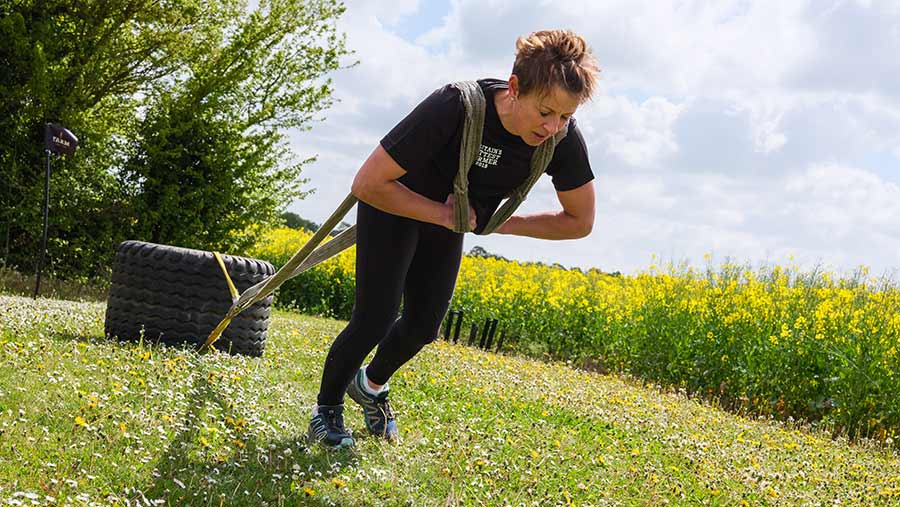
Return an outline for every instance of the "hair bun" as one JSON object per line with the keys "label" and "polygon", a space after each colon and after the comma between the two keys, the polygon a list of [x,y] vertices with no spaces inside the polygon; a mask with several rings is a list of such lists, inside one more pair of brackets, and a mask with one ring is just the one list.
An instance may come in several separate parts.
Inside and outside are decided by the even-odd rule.
{"label": "hair bun", "polygon": [[517,52],[513,72],[519,79],[521,89],[520,93],[528,93],[533,90],[543,91],[553,86],[560,86],[578,96],[580,101],[587,100],[591,95],[599,68],[596,61],[592,55],[584,38],[569,30],[542,30],[518,38],[516,42]]}

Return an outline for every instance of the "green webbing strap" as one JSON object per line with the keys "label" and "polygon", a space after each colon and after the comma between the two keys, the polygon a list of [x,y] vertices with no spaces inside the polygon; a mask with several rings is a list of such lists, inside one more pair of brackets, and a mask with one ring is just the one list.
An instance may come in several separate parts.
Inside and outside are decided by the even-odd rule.
{"label": "green webbing strap", "polygon": [[554,152],[557,145],[567,133],[567,126],[552,137],[543,142],[534,152],[531,162],[531,171],[527,180],[518,188],[511,195],[490,218],[482,234],[491,234],[510,217],[526,198],[531,189],[545,171],[553,157]]}
{"label": "green webbing strap", "polygon": [[[468,172],[477,159],[481,145],[486,107],[486,100],[479,84],[473,81],[452,83],[460,92],[465,111],[465,120],[460,150],[459,167],[453,183],[453,191],[455,198],[455,215],[456,223],[454,228],[455,232],[468,232],[472,230],[469,225]],[[557,145],[567,134],[567,125],[551,138],[542,143],[532,155],[529,177],[519,186],[490,218],[482,233],[484,235],[491,234],[510,217],[525,199],[528,193],[549,165]]]}
{"label": "green webbing strap", "polygon": [[234,317],[260,300],[265,298],[287,280],[296,276],[319,263],[332,257],[356,243],[356,225],[350,227],[321,247],[316,249],[340,221],[356,203],[358,199],[350,193],[335,211],[298,252],[280,269],[274,275],[244,291],[234,302],[222,321],[213,331],[200,348],[201,353],[207,349],[217,340],[228,324]]}
{"label": "green webbing strap", "polygon": [[465,117],[460,149],[459,166],[453,184],[453,191],[455,198],[455,222],[454,231],[460,233],[471,232],[469,213],[468,188],[468,174],[469,170],[479,155],[483,131],[486,102],[483,92],[477,82],[471,81],[464,81],[451,84],[459,90],[464,107]]}
{"label": "green webbing strap", "polygon": [[[351,192],[313,236],[287,263],[272,276],[244,291],[234,302],[226,315],[200,348],[201,352],[212,346],[235,316],[270,294],[286,281],[347,249],[356,242],[356,226],[351,226],[330,241],[319,247],[327,236],[357,202],[356,198]],[[453,183],[453,192],[455,196],[455,231],[462,233],[471,231],[469,224],[468,173],[478,156],[483,132],[486,100],[478,82],[466,81],[452,84],[460,90],[465,112],[465,120],[460,152],[459,169]],[[510,217],[523,201],[530,190],[549,165],[557,144],[568,133],[565,127],[552,138],[548,139],[535,150],[532,158],[530,175],[523,184],[519,186],[492,216],[482,234],[490,234]]]}

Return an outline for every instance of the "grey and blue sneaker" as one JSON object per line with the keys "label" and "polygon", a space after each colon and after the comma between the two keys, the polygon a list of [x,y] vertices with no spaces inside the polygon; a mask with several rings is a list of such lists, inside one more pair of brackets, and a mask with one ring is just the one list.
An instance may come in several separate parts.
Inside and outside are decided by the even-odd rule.
{"label": "grey and blue sneaker", "polygon": [[370,394],[364,387],[363,382],[365,383],[364,370],[360,368],[349,385],[347,391],[348,396],[362,406],[366,427],[371,434],[381,437],[391,442],[399,442],[399,434],[396,422],[387,399],[388,393],[387,389],[377,395]]}
{"label": "grey and blue sneaker", "polygon": [[319,443],[328,448],[337,449],[343,449],[354,445],[354,440],[350,432],[344,428],[343,413],[343,404],[330,406],[321,405],[316,408],[309,424],[308,438],[311,443]]}

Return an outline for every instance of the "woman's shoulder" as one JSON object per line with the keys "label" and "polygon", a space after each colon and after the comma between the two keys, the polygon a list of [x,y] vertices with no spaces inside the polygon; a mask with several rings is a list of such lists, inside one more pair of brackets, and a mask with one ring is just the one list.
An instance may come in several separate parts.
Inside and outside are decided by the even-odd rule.
{"label": "woman's shoulder", "polygon": [[[482,78],[475,81],[480,87],[487,97],[498,90],[508,89],[508,81],[494,78]],[[435,90],[432,94],[435,98],[441,98],[449,101],[454,100],[458,100],[460,96],[460,90],[456,85],[457,82],[447,83]]]}
{"label": "woman's shoulder", "polygon": [[575,150],[585,152],[587,151],[586,144],[581,130],[578,125],[576,118],[572,117],[568,123],[566,135],[560,141],[557,147],[557,150]]}
{"label": "woman's shoulder", "polygon": [[[446,115],[455,113],[462,114],[463,102],[461,99],[461,91],[455,84],[459,82],[451,82],[443,85],[436,89],[422,102],[421,107],[431,113],[437,113],[442,115]],[[484,78],[475,81],[481,88],[486,98],[492,97],[494,92],[508,87],[508,82],[500,79],[488,78]]]}

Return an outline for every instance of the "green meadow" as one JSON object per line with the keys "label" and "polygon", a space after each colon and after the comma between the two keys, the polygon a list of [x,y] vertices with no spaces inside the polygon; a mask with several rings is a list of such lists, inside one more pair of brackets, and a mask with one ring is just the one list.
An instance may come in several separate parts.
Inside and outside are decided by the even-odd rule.
{"label": "green meadow", "polygon": [[683,394],[629,378],[579,370],[561,362],[542,362],[520,356],[495,354],[441,341],[429,346],[391,380],[393,401],[403,441],[395,446],[364,435],[361,412],[348,400],[346,421],[359,438],[355,449],[335,452],[308,446],[304,437],[326,350],[344,322],[275,311],[264,357],[256,359],[130,342],[120,343],[103,337],[104,304],[0,295],[0,505],[501,505],[751,505],[900,505],[900,461],[896,450],[865,438],[854,443],[802,425],[739,416]]}

